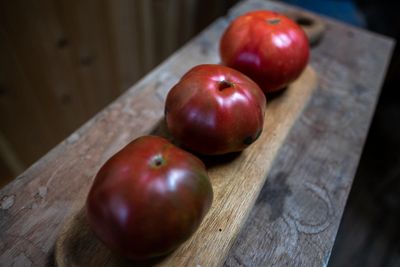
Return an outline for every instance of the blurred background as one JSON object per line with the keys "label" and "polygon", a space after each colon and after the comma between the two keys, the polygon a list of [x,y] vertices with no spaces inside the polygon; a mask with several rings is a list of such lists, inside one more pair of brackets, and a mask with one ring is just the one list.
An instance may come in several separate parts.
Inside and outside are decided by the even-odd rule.
{"label": "blurred background", "polygon": [[211,0],[87,0],[83,1],[49,0],[6,1],[0,0],[0,187],[9,181],[24,170],[108,104],[214,20],[225,13],[229,7],[238,1],[230,0],[217,1]]}
{"label": "blurred background", "polygon": [[[113,100],[218,17],[222,16],[239,0],[117,0],[113,1],[19,0],[12,1],[0,0],[0,188],[9,182]],[[400,266],[400,104],[400,69],[399,50],[396,46],[387,75],[345,212],[330,262],[329,266]],[[290,3],[347,23],[399,39],[400,27],[399,5],[395,1],[381,0],[285,0]]]}

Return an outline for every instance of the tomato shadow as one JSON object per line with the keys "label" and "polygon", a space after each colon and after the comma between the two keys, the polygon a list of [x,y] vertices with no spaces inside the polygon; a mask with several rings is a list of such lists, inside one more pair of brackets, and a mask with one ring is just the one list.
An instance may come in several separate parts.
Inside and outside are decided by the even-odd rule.
{"label": "tomato shadow", "polygon": [[172,137],[171,133],[169,131],[167,126],[165,117],[163,116],[154,126],[150,131],[149,135],[153,135],[165,138],[166,139],[175,145],[185,150],[194,154],[193,152],[186,148],[180,143]]}
{"label": "tomato shadow", "polygon": [[173,253],[170,253],[170,254],[146,260],[136,261],[131,260],[124,258],[123,258],[119,255],[116,254],[111,257],[115,257],[113,258],[118,259],[115,263],[116,265],[114,266],[131,267],[149,267],[154,266],[160,263],[171,255]]}
{"label": "tomato shadow", "polygon": [[173,139],[168,129],[164,115],[154,126],[150,131],[150,133],[148,134],[158,136],[168,139],[170,142]]}
{"label": "tomato shadow", "polygon": [[266,94],[267,104],[268,106],[268,102],[270,102],[280,98],[284,96],[287,91],[288,87],[288,86],[285,87],[277,91],[268,93]]}
{"label": "tomato shadow", "polygon": [[215,167],[224,165],[232,163],[232,162],[238,158],[239,158],[242,153],[243,152],[234,152],[230,153],[221,155],[206,155],[194,154],[202,160],[205,165],[207,169],[211,169]]}
{"label": "tomato shadow", "polygon": [[202,160],[205,165],[207,169],[222,165],[229,164],[240,156],[242,152],[234,152],[226,154],[220,155],[205,155],[197,153],[186,147],[182,144],[173,138],[168,129],[166,122],[165,117],[162,117],[155,125],[150,131],[150,135],[159,136],[165,138],[175,145],[188,152],[196,156]]}

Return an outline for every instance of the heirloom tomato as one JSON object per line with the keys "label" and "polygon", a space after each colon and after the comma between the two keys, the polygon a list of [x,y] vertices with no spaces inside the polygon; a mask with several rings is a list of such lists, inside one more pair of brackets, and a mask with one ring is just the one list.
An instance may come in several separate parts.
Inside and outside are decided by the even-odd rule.
{"label": "heirloom tomato", "polygon": [[196,66],[187,72],[181,79],[170,91],[167,96],[165,108],[165,114],[167,126],[173,137],[189,149],[198,153],[210,155],[241,151],[257,139],[262,132],[266,102],[265,96],[256,83],[243,74],[226,66],[209,64]]}
{"label": "heirloom tomato", "polygon": [[221,39],[220,44],[220,54],[223,64],[238,70],[250,77],[258,84],[265,93],[273,92],[283,88],[293,81],[298,78],[306,66],[309,58],[309,43],[307,37],[301,27],[293,21],[285,16],[273,11],[253,11],[238,17],[228,26]]}
{"label": "heirloom tomato", "polygon": [[134,140],[113,156],[102,166],[95,179],[87,198],[86,212],[89,225],[100,240],[113,251],[134,260],[140,260],[160,256],[172,251],[191,236],[196,230],[210,207],[213,196],[213,191],[204,164],[196,157],[172,144],[164,138],[153,136],[145,136]]}

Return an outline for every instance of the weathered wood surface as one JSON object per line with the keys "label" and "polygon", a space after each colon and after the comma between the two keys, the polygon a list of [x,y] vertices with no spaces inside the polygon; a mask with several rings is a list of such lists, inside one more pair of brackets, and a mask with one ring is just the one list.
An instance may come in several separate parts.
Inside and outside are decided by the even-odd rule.
{"label": "weathered wood surface", "polygon": [[[268,179],[245,227],[225,262],[226,266],[261,266],[276,265],[319,266],[327,263],[371,118],[393,44],[386,38],[328,20],[326,35],[312,53],[312,64],[320,78],[320,84],[310,103],[293,128],[280,151]],[[94,175],[100,165],[130,140],[151,130],[150,124],[155,125],[162,114],[162,101],[166,92],[189,67],[194,64],[215,62],[217,42],[210,40],[217,40],[219,33],[215,30],[209,30],[198,37],[188,46],[179,51],[110,106],[87,123],[0,192],[0,263],[6,266],[52,265],[54,243],[63,222],[80,209]],[[245,1],[228,16],[228,20],[247,9],[266,8],[282,11],[291,10],[288,6],[276,3]],[[211,27],[220,29],[226,26],[226,20],[220,19]],[[156,90],[158,97],[148,97],[151,90]],[[150,98],[147,103],[141,102],[142,98]]]}
{"label": "weathered wood surface", "polygon": [[[221,266],[232,244],[236,238],[254,203],[264,183],[273,160],[278,150],[282,145],[287,134],[307,103],[317,84],[317,79],[314,71],[310,68],[306,68],[301,77],[289,86],[287,90],[271,101],[267,106],[263,132],[257,141],[242,153],[217,157],[209,157],[205,159],[214,193],[214,199],[210,210],[197,231],[191,238],[170,255],[156,263],[152,262],[158,266]],[[82,266],[80,267],[117,266],[122,265],[121,258],[108,252],[93,235],[87,226],[84,212],[80,212],[72,222],[68,222],[61,232],[56,245],[56,263],[60,267]],[[168,133],[161,131],[165,128],[162,123],[157,133],[168,137]],[[126,261],[126,265],[133,264]],[[84,201],[80,205],[84,207]],[[144,264],[139,262],[138,266]]]}
{"label": "weathered wood surface", "polygon": [[[325,19],[327,25],[323,40],[313,49],[311,64],[316,70],[320,80],[319,85],[309,104],[287,138],[276,159],[258,199],[245,225],[230,252],[224,266],[327,266],[331,251],[362,150],[392,50],[395,43],[388,38],[331,20]],[[242,9],[234,11],[231,16],[248,9],[265,8],[283,11],[291,11],[288,6],[270,2],[250,2]]]}

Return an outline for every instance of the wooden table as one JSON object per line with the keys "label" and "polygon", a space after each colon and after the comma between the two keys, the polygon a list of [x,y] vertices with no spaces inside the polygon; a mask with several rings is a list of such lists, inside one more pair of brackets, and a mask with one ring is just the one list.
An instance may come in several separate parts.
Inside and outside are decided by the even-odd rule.
{"label": "wooden table", "polygon": [[[325,35],[319,44],[312,49],[311,65],[316,71],[319,78],[318,86],[306,107],[290,131],[274,161],[266,182],[246,223],[225,261],[225,266],[326,266],[335,238],[368,130],[394,43],[388,38],[362,30],[328,19],[324,19],[327,24]],[[0,266],[53,266],[54,244],[63,223],[81,207],[96,172],[101,164],[133,138],[150,132],[162,115],[163,100],[168,90],[191,65],[218,62],[217,41],[228,21],[247,10],[258,9],[271,9],[283,12],[296,10],[286,5],[267,1],[245,1],[236,6],[226,17],[218,20],[197,37],[173,55],[104,110],[98,114],[13,181],[0,191]],[[155,90],[157,96],[145,103],[140,100]]]}

